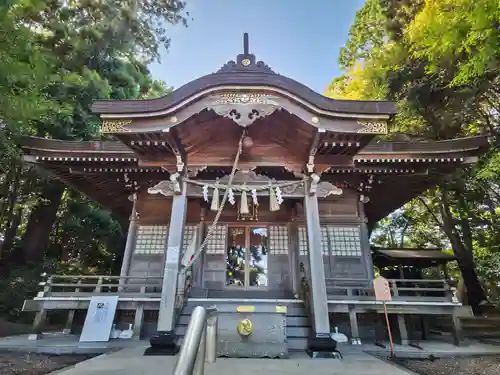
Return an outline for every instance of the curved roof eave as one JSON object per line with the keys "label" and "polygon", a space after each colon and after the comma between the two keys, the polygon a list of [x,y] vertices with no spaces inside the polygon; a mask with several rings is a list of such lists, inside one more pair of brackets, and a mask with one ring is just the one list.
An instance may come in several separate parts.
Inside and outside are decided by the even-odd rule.
{"label": "curved roof eave", "polygon": [[387,101],[370,101],[336,100],[322,95],[312,90],[306,86],[290,78],[275,73],[264,63],[260,61],[255,64],[255,56],[251,54],[238,55],[237,62],[231,61],[226,64],[216,73],[209,74],[189,82],[164,97],[154,99],[132,100],[96,100],[91,108],[95,114],[130,114],[159,112],[176,106],[201,92],[225,86],[256,86],[273,88],[287,92],[324,111],[369,115],[394,115],[396,112],[395,103]]}

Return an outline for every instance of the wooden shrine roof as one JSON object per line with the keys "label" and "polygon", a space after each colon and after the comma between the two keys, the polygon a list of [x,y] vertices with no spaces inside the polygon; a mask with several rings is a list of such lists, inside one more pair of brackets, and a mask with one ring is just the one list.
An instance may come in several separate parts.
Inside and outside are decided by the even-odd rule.
{"label": "wooden shrine roof", "polygon": [[438,142],[376,142],[376,136],[388,134],[388,125],[395,112],[395,103],[383,101],[356,101],[334,100],[319,94],[296,81],[278,74],[248,51],[248,37],[245,33],[243,53],[216,72],[190,82],[162,98],[143,100],[99,100],[94,103],[93,110],[102,120],[101,133],[113,136],[117,141],[93,142],[75,142],[30,138],[24,139],[25,160],[38,165],[106,207],[128,218],[131,203],[127,199],[129,194],[138,188],[147,188],[169,177],[170,173],[185,168],[192,178],[211,180],[229,174],[238,144],[243,134],[247,141],[240,157],[239,168],[280,180],[298,179],[314,171],[322,180],[356,190],[369,198],[365,203],[365,212],[371,225],[460,167],[474,162],[487,144],[486,137],[474,137]]}
{"label": "wooden shrine roof", "polygon": [[379,267],[396,266],[400,265],[413,266],[421,268],[425,268],[447,263],[448,262],[456,260],[456,257],[449,254],[445,253],[440,249],[430,249],[424,248],[420,249],[398,248],[384,248],[372,247],[374,263]]}
{"label": "wooden shrine roof", "polygon": [[[472,137],[438,142],[373,142],[353,156],[350,165],[337,166],[338,155],[324,155],[322,161],[331,167],[327,168],[323,174],[321,179],[341,184],[345,181],[352,185],[366,179],[370,176],[376,176],[370,191],[362,193],[371,198],[365,205],[365,212],[371,225],[425,190],[437,184],[442,177],[465,165],[475,162],[476,157],[488,143],[486,137]],[[27,137],[22,144],[25,154],[25,160],[39,166],[109,209],[127,218],[130,210],[129,193],[136,188],[147,189],[162,180],[167,180],[171,172],[176,170],[157,166],[144,166],[141,161],[141,156],[119,141],[88,142],[66,141]],[[188,171],[200,179],[213,179],[228,174],[230,169],[229,165],[209,164],[192,164],[188,162]],[[301,178],[278,164],[271,166],[259,166],[255,171],[273,178],[286,180]]]}
{"label": "wooden shrine roof", "polygon": [[335,100],[324,96],[312,90],[306,86],[292,79],[276,73],[265,62],[257,61],[255,55],[250,53],[248,47],[248,34],[244,35],[244,52],[238,55],[236,61],[229,61],[216,72],[194,80],[175,90],[163,97],[155,99],[135,100],[99,100],[94,103],[92,109],[96,114],[105,115],[119,114],[123,115],[144,114],[160,114],[174,108],[183,106],[198,97],[220,89],[242,88],[265,89],[288,96],[299,102],[311,104],[321,111],[335,112],[349,114],[382,115],[392,115],[396,113],[394,103],[385,101],[367,101]]}

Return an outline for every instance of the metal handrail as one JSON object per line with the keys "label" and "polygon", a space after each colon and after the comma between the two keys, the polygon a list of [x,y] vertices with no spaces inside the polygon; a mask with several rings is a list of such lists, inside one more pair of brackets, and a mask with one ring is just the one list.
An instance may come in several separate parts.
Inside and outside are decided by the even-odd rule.
{"label": "metal handrail", "polygon": [[216,362],[217,347],[218,309],[214,306],[206,308],[198,305],[193,311],[184,339],[179,355],[178,359],[173,372],[174,375],[203,375],[205,362],[212,363]]}

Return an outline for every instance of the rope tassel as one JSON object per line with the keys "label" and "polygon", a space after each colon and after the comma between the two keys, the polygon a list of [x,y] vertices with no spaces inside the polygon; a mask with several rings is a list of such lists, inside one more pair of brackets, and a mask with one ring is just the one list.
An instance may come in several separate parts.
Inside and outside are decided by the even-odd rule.
{"label": "rope tassel", "polygon": [[250,214],[249,209],[247,195],[246,191],[243,190],[242,195],[241,193],[240,210],[240,214]]}
{"label": "rope tassel", "polygon": [[270,201],[269,208],[270,206],[270,211],[278,211],[280,210],[280,206],[277,200],[276,194],[273,188],[271,187],[269,190]]}
{"label": "rope tassel", "polygon": [[218,187],[215,187],[213,194],[211,205],[211,211],[218,211],[219,207],[219,191]]}

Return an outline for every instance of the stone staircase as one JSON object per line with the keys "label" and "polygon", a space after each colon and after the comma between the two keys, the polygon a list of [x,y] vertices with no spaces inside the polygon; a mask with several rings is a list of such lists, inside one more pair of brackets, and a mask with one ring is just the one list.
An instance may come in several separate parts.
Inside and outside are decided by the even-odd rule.
{"label": "stone staircase", "polygon": [[[305,351],[307,346],[307,339],[310,331],[310,327],[303,303],[291,303],[287,305],[286,322],[286,342],[288,351]],[[223,304],[220,302],[212,302],[208,300],[204,303],[188,301],[182,312],[176,328],[176,332],[182,339],[187,329],[193,309],[197,306],[201,305],[207,307],[213,305],[218,305]],[[278,304],[274,301],[264,302],[254,302],[250,301],[245,303],[239,302],[223,302],[225,306],[233,304],[236,312],[236,307],[240,305],[250,305],[259,306],[268,305],[274,308]],[[236,321],[239,317],[243,318],[243,314],[235,312],[234,317]],[[236,324],[234,329],[236,332]]]}

